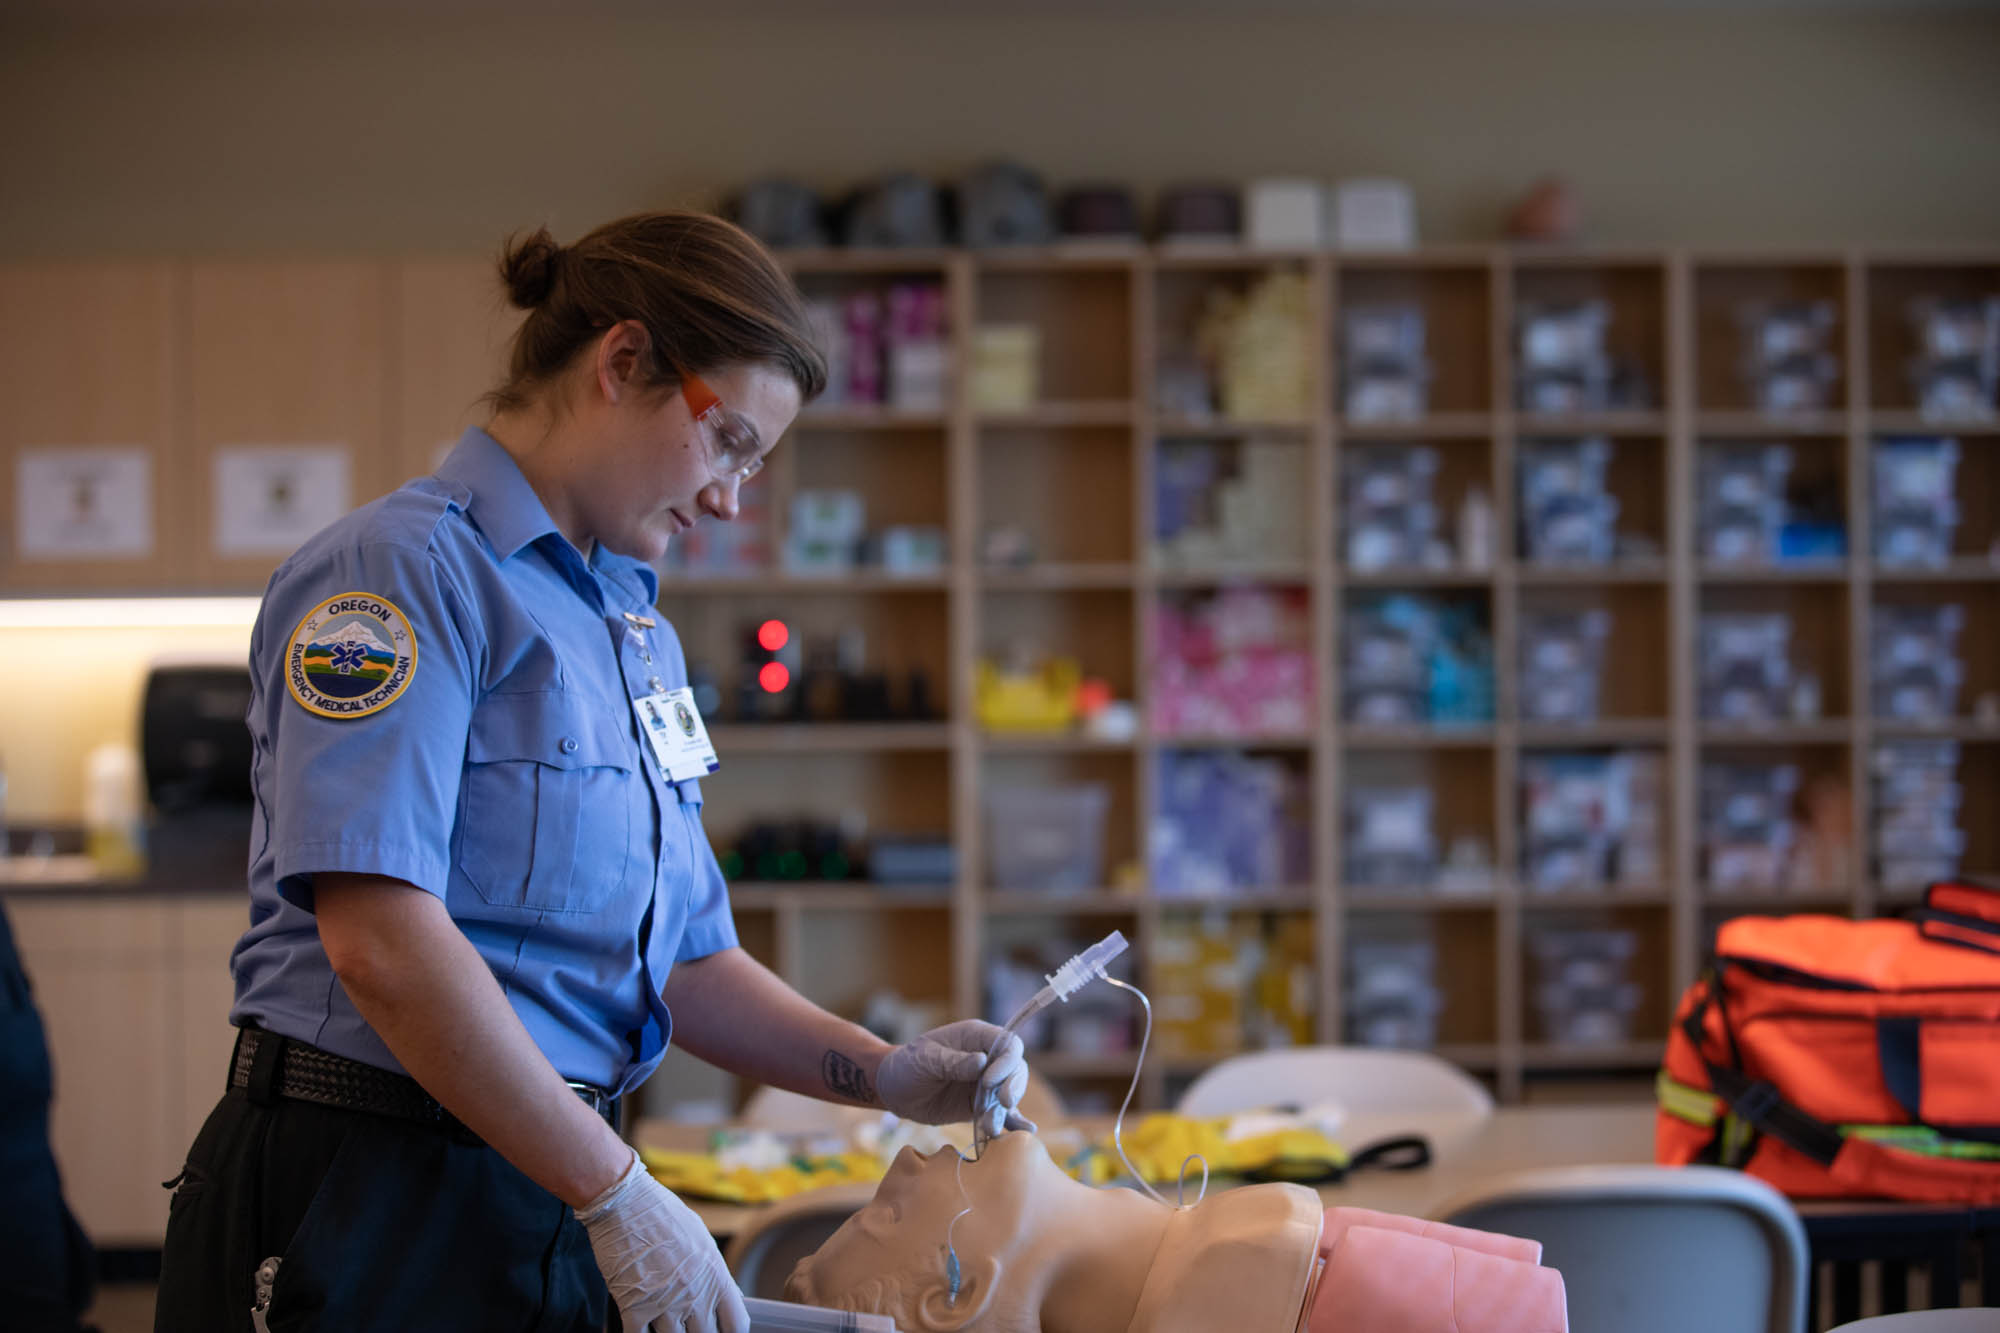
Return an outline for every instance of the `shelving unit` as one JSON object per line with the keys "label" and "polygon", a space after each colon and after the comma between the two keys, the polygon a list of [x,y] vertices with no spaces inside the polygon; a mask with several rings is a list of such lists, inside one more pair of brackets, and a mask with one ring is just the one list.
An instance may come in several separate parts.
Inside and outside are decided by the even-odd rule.
{"label": "shelving unit", "polygon": [[[694,659],[729,662],[745,625],[778,614],[803,633],[865,632],[875,668],[926,677],[938,716],[924,723],[715,725],[724,768],[706,785],[708,828],[720,844],[753,819],[864,814],[871,832],[949,832],[958,876],[926,890],[857,884],[740,883],[734,897],[745,944],[815,999],[851,1009],[886,988],[953,1016],[986,1013],[982,963],[1007,940],[1123,929],[1135,945],[1130,971],[1161,1001],[1159,943],[1188,922],[1310,924],[1312,1036],[1342,1040],[1344,959],[1354,937],[1412,928],[1434,939],[1445,998],[1437,1049],[1488,1076],[1504,1099],[1541,1074],[1647,1070],[1716,922],[1734,913],[1805,907],[1868,912],[1903,900],[1871,878],[1870,754],[1878,740],[1956,739],[1969,811],[2000,801],[2000,721],[1972,708],[2000,676],[2000,424],[1925,422],[1903,377],[1911,345],[1902,305],[1917,292],[2000,293],[2000,254],[1708,254],[1661,250],[1546,254],[1473,246],[1368,256],[1223,248],[792,253],[782,257],[810,297],[831,298],[909,278],[942,285],[955,373],[944,411],[835,406],[805,411],[762,482],[776,550],[790,498],[801,490],[851,486],[867,496],[871,524],[930,524],[948,532],[947,567],[924,577],[668,576],[659,601]],[[505,328],[475,261],[413,260],[375,265],[305,265],[279,286],[333,312],[311,350],[282,339],[232,352],[230,312],[264,269],[165,264],[19,267],[0,274],[0,299],[31,312],[23,326],[63,329],[51,312],[78,311],[69,341],[6,345],[0,381],[14,401],[44,404],[0,433],[6,500],[18,448],[143,442],[155,447],[163,561],[64,566],[1,561],[8,591],[256,588],[266,572],[203,555],[204,534],[168,511],[202,507],[189,463],[222,438],[342,438],[358,448],[357,490],[426,465],[484,387]],[[1150,654],[1163,602],[1248,585],[1297,589],[1311,630],[1311,726],[1279,735],[1168,737],[1154,731]],[[1162,755],[1235,748],[1280,759],[1300,779],[1309,838],[1303,876],[1244,894],[1173,896],[1149,892],[1143,862]],[[1372,727],[1340,717],[1340,618],[1351,600],[1400,590],[1466,600],[1482,609],[1495,663],[1496,721],[1462,726]],[[1662,757],[1665,828],[1661,877],[1593,892],[1535,893],[1519,875],[1522,760],[1539,754],[1628,749]],[[1706,883],[1697,822],[1702,763],[1713,757],[1790,758],[1847,790],[1848,873],[1808,892],[1725,892]],[[1161,350],[1213,287],[1240,293],[1270,271],[1302,275],[1308,293],[1311,412],[1301,420],[1240,420],[1159,407]],[[1189,565],[1164,560],[1153,544],[1159,442],[1254,439],[1303,451],[1307,534],[1303,558]],[[1707,441],[1784,442],[1841,500],[1848,555],[1813,567],[1720,565],[1702,560],[1694,537],[1697,459]],[[1494,501],[1495,550],[1479,568],[1351,570],[1338,531],[1340,464],[1354,448],[1437,447],[1442,500],[1480,486]],[[1343,785],[1384,765],[1435,786],[1440,833],[1475,832],[1493,852],[1491,891],[1463,896],[1342,883]],[[1048,897],[989,889],[982,798],[996,782],[1045,783],[1084,777],[1111,789],[1105,881],[1084,892]],[[1515,475],[1524,443],[1588,436],[1611,441],[1607,484],[1628,527],[1657,549],[1597,566],[1536,564],[1518,554]],[[1532,933],[1544,925],[1598,921],[1640,931],[1642,1004],[1632,1041],[1582,1048],[1544,1041],[1533,1012]],[[1693,653],[1704,610],[1789,608],[1798,653],[1820,682],[1821,716],[1754,728],[1700,718]],[[1079,658],[1143,719],[1130,739],[982,735],[971,706],[974,663],[1019,638]],[[1610,349],[1648,384],[1643,404],[1613,412],[1540,414],[1515,409],[1515,316],[1524,303],[1608,300]],[[1870,443],[1898,434],[1950,434],[1961,440],[1959,544],[1941,568],[1878,569],[1869,544]],[[1932,724],[1871,719],[1869,626],[1880,604],[1963,602],[1968,680],[1958,717]],[[1773,418],[1755,409],[1738,374],[1740,300],[1830,300],[1841,373],[1827,407]],[[1435,371],[1426,414],[1412,421],[1356,421],[1342,411],[1338,315],[1350,302],[1421,302]],[[1524,720],[1519,697],[1522,617],[1599,606],[1613,621],[1600,721],[1568,725]],[[1000,320],[1039,328],[1041,403],[1018,412],[975,411],[968,385],[972,330]],[[1035,1065],[1069,1091],[1109,1095],[1129,1073],[1129,1056],[1042,1054]],[[1202,1061],[1178,1055],[1149,1060],[1141,1101],[1162,1106]],[[104,356],[55,352],[106,329],[118,336],[113,362],[149,368],[143,380],[97,383]],[[211,382],[225,364],[303,404],[223,402]],[[1001,522],[1032,537],[1033,563],[989,568],[981,538]],[[1968,821],[1967,871],[2000,871],[2000,832]],[[132,322],[92,315],[126,287],[144,298]],[[439,353],[450,325],[479,329],[483,344]]]}
{"label": "shelving unit", "polygon": [[[1645,1070],[1655,1062],[1672,1002],[1696,970],[1708,931],[1727,913],[1809,906],[1872,910],[1880,896],[1866,880],[1781,896],[1711,892],[1703,882],[1694,808],[1704,754],[1806,754],[1814,767],[1844,774],[1854,806],[1852,864],[1867,867],[1866,752],[1877,736],[1949,736],[2000,752],[2000,723],[1877,724],[1866,717],[1866,622],[1877,588],[2000,592],[2000,565],[1969,551],[1942,570],[1875,572],[1865,557],[1867,443],[1877,431],[1934,430],[1896,400],[1874,407],[1858,352],[1877,336],[1866,302],[1871,265],[1864,256],[1717,256],[1662,252],[1528,256],[1474,247],[1384,256],[1194,252],[944,254],[928,258],[945,283],[961,368],[971,329],[991,320],[1028,320],[1043,329],[1043,406],[1006,413],[974,413],[961,388],[942,428],[953,566],[943,578],[951,652],[950,803],[961,871],[949,897],[949,988],[931,997],[957,1013],[985,1012],[981,965],[995,943],[1030,929],[1084,936],[1115,925],[1136,941],[1138,977],[1151,982],[1162,925],[1191,920],[1312,919],[1314,1036],[1341,1039],[1342,953],[1350,935],[1416,921],[1436,938],[1448,995],[1438,1049],[1489,1076],[1506,1098],[1539,1074]],[[1177,897],[1149,892],[1137,863],[1121,885],[1061,896],[988,889],[980,795],[993,781],[1095,779],[1113,787],[1110,866],[1141,851],[1158,758],[1167,751],[1231,749],[1292,756],[1311,795],[1310,882],[1258,892]],[[1315,726],[1294,735],[1167,738],[1143,726],[1132,740],[982,735],[965,689],[974,660],[1016,634],[1074,654],[1149,717],[1147,645],[1158,599],[1248,584],[1302,589],[1314,629]],[[1479,598],[1490,618],[1501,712],[1493,724],[1383,728],[1346,723],[1338,715],[1338,622],[1347,596],[1402,589]],[[1519,771],[1523,754],[1632,748],[1662,754],[1667,778],[1666,874],[1660,881],[1579,892],[1533,893],[1518,880]],[[1210,283],[1236,290],[1268,271],[1304,273],[1312,293],[1313,415],[1304,422],[1157,412],[1152,380],[1166,321]],[[1309,559],[1205,568],[1163,564],[1151,550],[1154,446],[1161,439],[1227,441],[1251,437],[1296,443],[1310,460]],[[1692,538],[1695,453],[1705,439],[1787,440],[1829,452],[1845,496],[1852,557],[1821,566],[1748,568],[1700,562]],[[1477,483],[1494,498],[1501,545],[1485,568],[1348,571],[1337,557],[1336,480],[1343,449],[1420,443],[1446,450],[1452,493]],[[1483,896],[1341,885],[1341,782],[1379,763],[1416,766],[1440,784],[1440,823],[1479,829],[1500,873]],[[1704,606],[1799,605],[1801,650],[1822,674],[1827,718],[1751,729],[1696,716],[1692,631]],[[1610,490],[1660,554],[1593,566],[1535,565],[1514,553],[1514,458],[1521,439],[1610,438]],[[1613,304],[1612,348],[1651,378],[1654,407],[1545,416],[1513,410],[1512,336],[1517,304],[1586,296]],[[1849,371],[1834,409],[1773,420],[1743,403],[1727,368],[1736,343],[1726,304],[1745,294],[1837,294]],[[1569,1047],[1542,1039],[1528,999],[1534,975],[1526,944],[1537,924],[1607,921],[1640,930],[1642,1007],[1633,1040]],[[1426,305],[1437,372],[1429,414],[1415,421],[1352,422],[1337,410],[1336,316],[1344,301],[1414,296]],[[1523,611],[1603,605],[1614,621],[1601,721],[1569,725],[1519,721],[1515,659]],[[1109,1094],[1129,1071],[1128,1058],[1047,1052],[1035,1066],[1068,1090]],[[792,255],[802,281],[910,272],[909,257]],[[1042,560],[1016,569],[981,565],[980,536],[999,520],[1029,527]],[[882,413],[846,410],[803,418],[789,448],[802,458],[832,435],[879,429]],[[1204,1062],[1185,1055],[1150,1060],[1141,1098],[1161,1106]],[[894,596],[877,575],[837,583],[841,596]],[[757,579],[757,594],[828,592]],[[1991,431],[1955,430],[1970,449]],[[1984,533],[2000,516],[1967,520]]]}

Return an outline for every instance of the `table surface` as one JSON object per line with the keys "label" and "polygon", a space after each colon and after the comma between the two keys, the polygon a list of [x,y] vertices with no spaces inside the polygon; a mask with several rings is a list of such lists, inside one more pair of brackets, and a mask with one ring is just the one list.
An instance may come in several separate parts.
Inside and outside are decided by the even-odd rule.
{"label": "table surface", "polygon": [[[1445,1114],[1349,1115],[1340,1140],[1352,1149],[1392,1136],[1422,1133],[1433,1143],[1433,1163],[1414,1170],[1367,1169],[1317,1189],[1326,1205],[1347,1205],[1417,1216],[1430,1216],[1482,1179],[1512,1171],[1555,1166],[1644,1164],[1653,1161],[1654,1107],[1643,1102],[1602,1106],[1568,1105],[1499,1107],[1483,1120],[1455,1112]],[[708,1130],[642,1120],[634,1132],[638,1143],[663,1149],[698,1150],[707,1144]],[[731,1236],[763,1207],[689,1201],[715,1236]],[[1109,1132],[1108,1118],[1083,1118],[1073,1123],[1088,1134]]]}

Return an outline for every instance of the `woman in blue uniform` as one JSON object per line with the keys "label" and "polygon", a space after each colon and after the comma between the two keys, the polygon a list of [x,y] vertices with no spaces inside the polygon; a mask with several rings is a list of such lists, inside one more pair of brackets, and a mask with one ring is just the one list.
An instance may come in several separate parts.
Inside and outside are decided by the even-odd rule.
{"label": "woman in blue uniform", "polygon": [[737,947],[724,884],[701,829],[703,742],[673,629],[655,619],[653,561],[697,519],[733,519],[740,492],[826,374],[795,288],[753,239],[705,214],[665,213],[625,218],[562,248],[544,231],[510,247],[500,266],[510,299],[527,312],[489,426],[468,431],[437,472],[353,513],[306,542],[273,576],[252,641],[254,778],[250,927],[232,954],[239,1038],[226,1089],[174,1183],[156,1328],[598,1330],[614,1303],[626,1329],[747,1330],[748,1319],[714,1244],[692,1212],[651,1178],[616,1130],[618,1100],[653,1072],[669,1043],[753,1080],[934,1123],[1014,1115],[1027,1073],[1017,1038],[988,1062],[994,1026],[962,1021],[895,1048],[804,1000]]}

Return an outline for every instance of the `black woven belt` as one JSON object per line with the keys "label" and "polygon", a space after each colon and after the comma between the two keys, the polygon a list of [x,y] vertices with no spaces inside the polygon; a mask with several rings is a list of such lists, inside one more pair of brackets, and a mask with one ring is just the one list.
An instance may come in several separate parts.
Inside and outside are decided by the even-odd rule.
{"label": "black woven belt", "polygon": [[[267,1068],[265,1093],[327,1106],[398,1118],[435,1126],[472,1138],[478,1137],[411,1078],[318,1049],[306,1043],[253,1028],[241,1028],[236,1039],[228,1087],[251,1090],[256,1100],[259,1066]],[[619,1098],[603,1089],[576,1081],[567,1085],[614,1129],[619,1128]]]}

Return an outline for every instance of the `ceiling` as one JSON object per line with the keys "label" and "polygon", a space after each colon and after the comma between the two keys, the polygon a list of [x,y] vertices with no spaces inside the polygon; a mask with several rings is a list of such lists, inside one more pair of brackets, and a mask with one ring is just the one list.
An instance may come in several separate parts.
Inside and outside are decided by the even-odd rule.
{"label": "ceiling", "polygon": [[100,21],[224,18],[347,18],[359,15],[414,18],[458,18],[490,16],[714,18],[720,12],[732,20],[778,18],[1075,16],[1088,17],[1243,15],[1309,17],[1348,14],[1506,17],[1510,15],[1726,13],[1913,13],[1947,11],[2000,11],[2000,0],[725,0],[426,0],[184,0],[0,0],[0,19]]}

